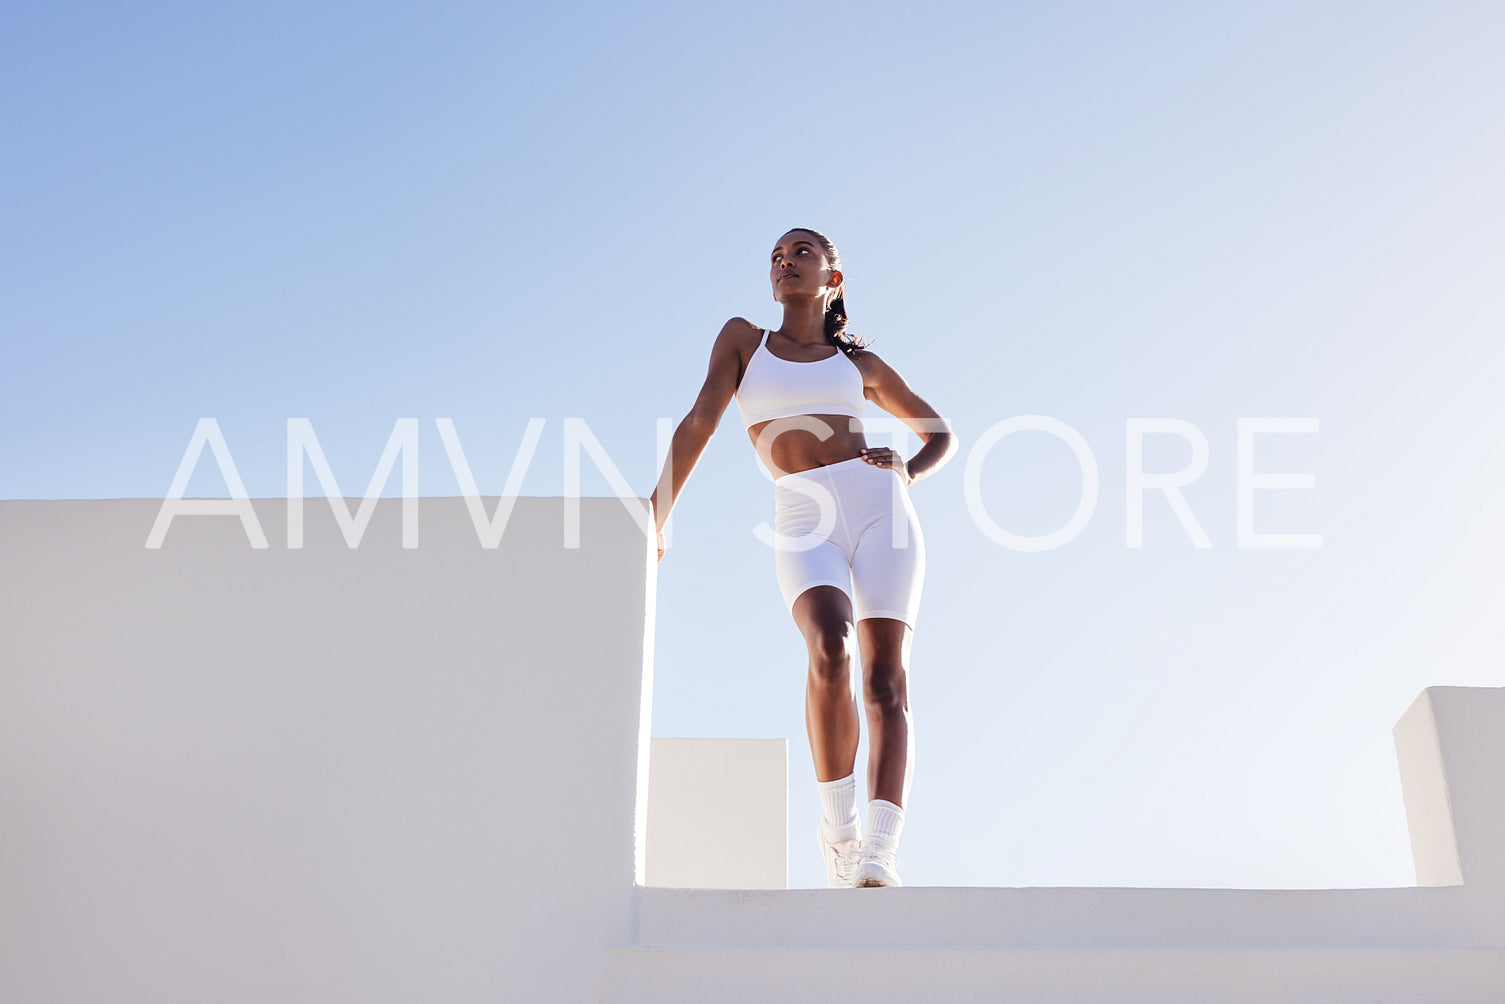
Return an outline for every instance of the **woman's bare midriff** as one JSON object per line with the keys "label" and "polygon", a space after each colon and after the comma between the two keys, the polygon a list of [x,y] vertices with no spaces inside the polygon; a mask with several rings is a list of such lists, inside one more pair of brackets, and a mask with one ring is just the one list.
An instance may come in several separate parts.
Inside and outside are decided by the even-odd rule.
{"label": "woman's bare midriff", "polygon": [[[750,438],[762,462],[775,477],[805,471],[859,457],[867,444],[861,419],[845,415],[815,414],[776,419],[756,423],[748,428]],[[759,450],[759,436],[767,429],[772,443]],[[821,439],[827,428],[831,434]]]}

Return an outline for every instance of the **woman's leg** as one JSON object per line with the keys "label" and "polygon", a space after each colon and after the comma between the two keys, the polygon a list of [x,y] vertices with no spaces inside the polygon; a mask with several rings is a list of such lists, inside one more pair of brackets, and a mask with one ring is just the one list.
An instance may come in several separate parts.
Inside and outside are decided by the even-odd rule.
{"label": "woman's leg", "polygon": [[906,804],[913,770],[914,754],[913,729],[907,694],[907,678],[913,631],[904,621],[885,617],[870,617],[857,622],[863,668],[863,691],[869,734],[868,799],[883,799],[901,807]]}
{"label": "woman's leg", "polygon": [[852,619],[852,602],[843,590],[830,584],[805,589],[794,602],[791,612],[806,641],[809,658],[806,698],[806,723],[817,779],[823,782],[845,778],[853,773],[859,740],[859,718],[852,682],[852,669],[856,653],[856,635]]}
{"label": "woman's leg", "polygon": [[852,887],[860,855],[860,824],[854,768],[859,739],[859,718],[852,682],[852,670],[855,659],[855,630],[852,620],[851,600],[843,590],[833,585],[817,585],[801,592],[790,610],[806,639],[810,662],[806,692],[806,722],[822,808],[816,837],[831,888]]}
{"label": "woman's leg", "polygon": [[864,700],[869,727],[869,799],[882,799],[902,808],[906,804],[913,767],[914,742],[907,687],[911,646],[925,575],[926,559],[923,535],[904,486],[881,476],[870,491],[869,518],[865,520],[852,560],[857,626],[863,669]]}
{"label": "woman's leg", "polygon": [[857,811],[855,760],[861,724],[852,684],[857,653],[851,584],[850,550],[852,535],[847,529],[837,494],[840,490],[830,471],[823,467],[804,479],[821,488],[820,493],[795,492],[787,481],[775,491],[776,569],[782,595],[807,644],[806,722],[822,809],[816,836],[831,888],[852,887],[860,856],[860,818]]}
{"label": "woman's leg", "polygon": [[896,869],[898,843],[902,830],[914,758],[914,744],[907,685],[911,640],[919,606],[925,570],[924,542],[919,523],[905,486],[892,471],[862,467],[844,479],[841,503],[852,545],[850,556],[856,624],[863,668],[863,692],[869,728],[868,814],[852,884],[857,887],[902,885]]}

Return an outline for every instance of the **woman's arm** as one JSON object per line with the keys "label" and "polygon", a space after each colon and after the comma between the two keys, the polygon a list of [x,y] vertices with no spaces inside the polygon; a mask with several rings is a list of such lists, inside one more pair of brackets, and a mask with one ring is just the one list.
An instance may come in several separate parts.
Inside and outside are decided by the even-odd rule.
{"label": "woman's arm", "polygon": [[[735,393],[740,366],[739,342],[757,328],[744,318],[733,318],[724,325],[712,348],[707,377],[692,408],[675,429],[666,463],[650,500],[659,537],[659,558],[663,556],[662,530],[682,489]],[[668,498],[667,504],[660,504],[663,496]]]}
{"label": "woman's arm", "polygon": [[[928,477],[949,461],[958,449],[957,439],[948,422],[914,392],[899,373],[871,350],[863,350],[862,355],[866,398],[901,420],[920,436],[925,445],[908,461],[894,456],[894,465],[906,479],[906,484]],[[868,453],[886,451],[891,455],[894,451],[879,446]]]}

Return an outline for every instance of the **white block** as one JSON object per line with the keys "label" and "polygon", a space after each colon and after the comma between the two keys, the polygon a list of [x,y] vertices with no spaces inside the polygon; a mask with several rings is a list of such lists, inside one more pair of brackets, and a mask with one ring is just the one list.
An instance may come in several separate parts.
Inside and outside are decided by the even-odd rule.
{"label": "white block", "polygon": [[1431,687],[1425,689],[1393,729],[1400,766],[1403,793],[1419,886],[1466,884],[1474,888],[1505,892],[1505,753],[1505,688]]}
{"label": "white block", "polygon": [[647,885],[707,889],[787,889],[787,741],[782,739],[707,739],[653,738],[650,753],[647,838]]}
{"label": "white block", "polygon": [[1463,881],[1442,759],[1441,746],[1431,698],[1431,689],[1423,691],[1392,729],[1399,763],[1402,790],[1418,886],[1461,886]]}

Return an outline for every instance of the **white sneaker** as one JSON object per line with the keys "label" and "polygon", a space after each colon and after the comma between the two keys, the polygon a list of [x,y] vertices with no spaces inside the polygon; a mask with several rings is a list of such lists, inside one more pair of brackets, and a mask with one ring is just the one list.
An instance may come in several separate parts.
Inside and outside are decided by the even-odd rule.
{"label": "white sneaker", "polygon": [[817,827],[817,837],[827,874],[829,888],[852,888],[860,854],[861,842],[856,838],[839,841],[832,841],[827,838],[827,832],[822,819]]}
{"label": "white sneaker", "polygon": [[860,844],[858,865],[853,878],[853,886],[859,888],[886,887],[900,887],[902,883],[895,869],[898,862],[898,856],[895,851],[884,848],[870,838],[864,838]]}

